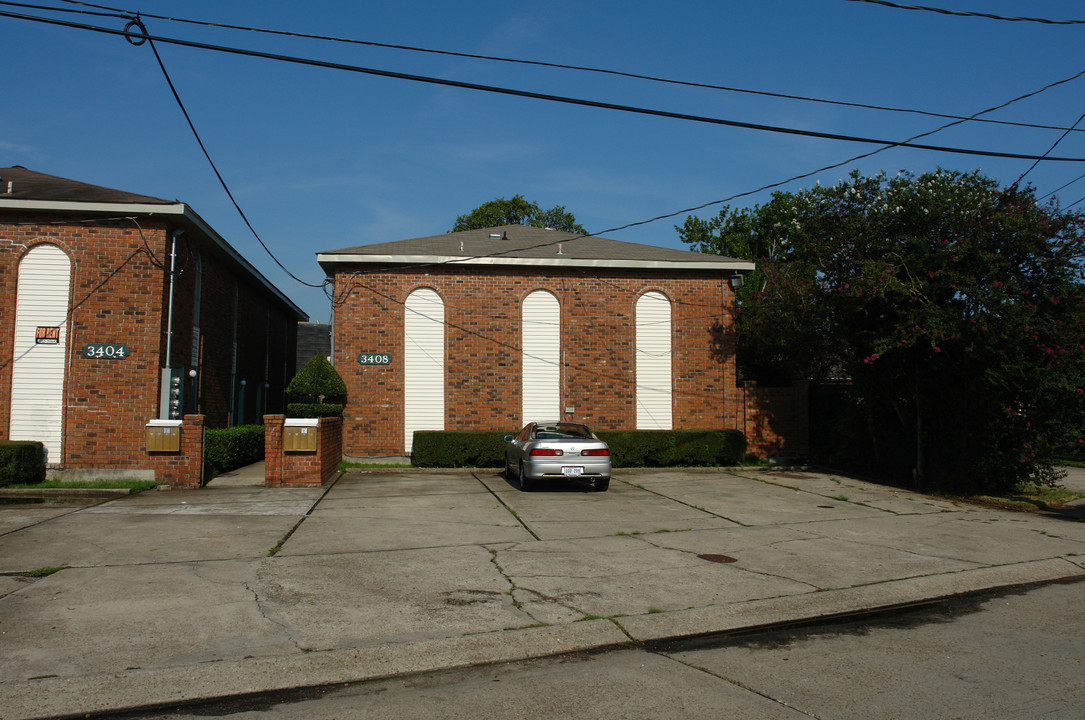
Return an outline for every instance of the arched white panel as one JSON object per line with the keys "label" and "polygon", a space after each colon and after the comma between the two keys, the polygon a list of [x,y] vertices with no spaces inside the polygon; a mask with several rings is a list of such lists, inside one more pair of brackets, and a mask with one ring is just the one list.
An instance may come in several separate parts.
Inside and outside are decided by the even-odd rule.
{"label": "arched white panel", "polygon": [[413,433],[417,430],[444,430],[445,359],[444,302],[433,289],[423,288],[411,292],[405,303],[404,330],[405,347],[404,352],[404,441],[406,454],[410,454],[413,443]]}
{"label": "arched white panel", "polygon": [[522,306],[522,410],[524,423],[534,421],[551,422],[561,419],[560,373],[561,369],[560,316],[560,306],[556,297],[548,291],[538,290],[529,294],[524,300]]}
{"label": "arched white panel", "polygon": [[672,358],[671,335],[671,303],[661,292],[651,291],[641,296],[636,303],[636,379],[637,429],[672,429]]}
{"label": "arched white panel", "polygon": [[45,446],[48,463],[62,462],[63,397],[67,354],[67,314],[70,290],[71,262],[66,253],[56,245],[39,245],[30,250],[21,260],[18,271],[16,317],[9,433],[10,440],[40,440]]}

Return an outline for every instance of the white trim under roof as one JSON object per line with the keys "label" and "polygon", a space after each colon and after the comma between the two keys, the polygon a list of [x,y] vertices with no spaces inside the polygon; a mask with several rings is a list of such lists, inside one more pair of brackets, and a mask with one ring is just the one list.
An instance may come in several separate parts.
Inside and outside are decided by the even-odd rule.
{"label": "white trim under roof", "polygon": [[359,264],[363,263],[398,264],[435,264],[492,265],[611,268],[712,270],[738,272],[752,272],[755,268],[754,262],[739,260],[712,260],[688,262],[660,260],[626,260],[575,258],[567,256],[559,258],[528,258],[510,257],[506,255],[477,257],[410,255],[380,255],[333,253],[317,253],[317,261],[321,264]]}

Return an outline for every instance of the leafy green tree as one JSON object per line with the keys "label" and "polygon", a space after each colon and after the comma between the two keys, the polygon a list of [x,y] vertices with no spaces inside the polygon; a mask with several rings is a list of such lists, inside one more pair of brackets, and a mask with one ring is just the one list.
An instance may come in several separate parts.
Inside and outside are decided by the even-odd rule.
{"label": "leafy green tree", "polygon": [[469,213],[457,217],[451,232],[518,224],[542,228],[550,228],[578,234],[587,234],[586,230],[577,223],[574,215],[566,211],[565,206],[556,206],[547,210],[542,209],[537,203],[528,201],[521,195],[517,195],[510,199],[500,198],[484,203]]}
{"label": "leafy green tree", "polygon": [[1052,456],[1079,432],[1085,408],[1085,306],[1081,284],[1085,250],[1085,217],[1038,203],[1031,189],[1003,188],[981,174],[938,171],[917,177],[910,175],[864,177],[857,173],[836,185],[775,196],[771,204],[748,211],[726,211],[699,241],[704,249],[737,247],[746,236],[761,273],[760,282],[743,296],[738,322],[740,345],[754,359],[791,374],[815,379],[850,378],[854,400],[842,418],[841,429],[853,443],[846,462],[900,481],[903,467],[918,484],[960,491],[1005,490],[1027,480],[1052,482]]}

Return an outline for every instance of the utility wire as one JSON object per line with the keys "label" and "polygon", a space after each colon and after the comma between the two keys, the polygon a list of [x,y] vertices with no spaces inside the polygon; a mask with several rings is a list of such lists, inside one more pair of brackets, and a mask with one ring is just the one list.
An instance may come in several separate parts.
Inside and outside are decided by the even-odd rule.
{"label": "utility wire", "polygon": [[255,238],[276,264],[289,276],[301,284],[313,288],[322,288],[324,284],[313,284],[303,280],[289,270],[276,256],[265,243],[240,206],[209,153],[196,128],[168,72],[153,40],[149,35],[143,23],[138,18],[130,21],[129,27],[135,26],[142,32],[135,41],[130,34],[127,39],[135,45],[142,44],[143,39],[147,41],[150,46],[167,83],[197,142],[224,190],[242,219]]}
{"label": "utility wire", "polygon": [[[1013,184],[1014,188],[1039,164],[1040,160],[1035,160],[1029,168],[1024,171]],[[1067,130],[1056,140],[1044,154],[1045,157],[1054,150],[1057,145],[1066,137],[1070,130]],[[1076,128],[1085,118],[1085,113],[1083,113],[1077,120],[1071,128]]]}
{"label": "utility wire", "polygon": [[[1030,160],[1042,159],[1059,162],[1085,162],[1085,158],[1065,157],[1044,157],[1030,154],[990,151],[922,144],[814,131],[696,115],[515,89],[398,72],[213,44],[145,34],[138,37],[148,40],[242,56],[273,60],[307,66],[338,70],[435,85],[607,110],[782,134],[859,143],[885,145],[965,155]],[[127,37],[132,37],[132,33],[126,30],[117,30],[56,19],[38,17],[0,11],[2,16]]]}
{"label": "utility wire", "polygon": [[1037,199],[1043,201],[1044,200],[1054,195],[1060,191],[1073,184],[1085,178],[1085,173],[1070,181],[1050,192]]}
{"label": "utility wire", "polygon": [[[100,12],[0,1],[1,5],[112,17],[126,19],[135,15],[173,22],[280,36],[301,38],[437,55],[602,74],[666,84],[822,104],[951,119],[964,119],[963,116],[938,112],[812,97],[800,95],[734,87],[716,84],[667,78],[616,70],[551,62],[494,56],[364,40],[196,20],[123,10],[77,0],[62,0],[70,4],[104,9],[110,12]],[[1040,129],[1065,130],[1065,127],[985,118],[973,118],[974,122]]]}
{"label": "utility wire", "polygon": [[994,14],[970,11],[956,11],[936,7],[913,5],[905,5],[883,0],[848,0],[852,2],[862,2],[879,5],[896,9],[926,11],[950,16],[975,17],[1004,21],[1021,22],[1030,22],[1055,25],[1080,25],[1085,24],[1085,20],[1054,20],[1041,18],[1000,16]]}

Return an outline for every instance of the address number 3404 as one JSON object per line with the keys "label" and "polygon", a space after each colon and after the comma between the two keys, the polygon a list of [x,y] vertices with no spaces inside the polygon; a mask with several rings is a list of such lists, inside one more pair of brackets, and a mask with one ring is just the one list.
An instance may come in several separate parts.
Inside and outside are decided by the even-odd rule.
{"label": "address number 3404", "polygon": [[129,350],[126,345],[120,344],[89,344],[83,347],[82,353],[83,357],[90,359],[125,359],[129,354]]}

